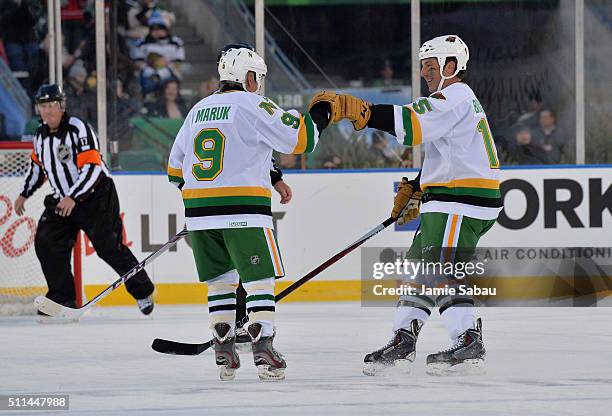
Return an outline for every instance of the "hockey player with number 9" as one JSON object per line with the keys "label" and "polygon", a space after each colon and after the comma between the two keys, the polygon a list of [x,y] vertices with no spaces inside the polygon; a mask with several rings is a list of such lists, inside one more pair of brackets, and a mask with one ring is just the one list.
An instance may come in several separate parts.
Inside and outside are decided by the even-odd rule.
{"label": "hockey player with number 9", "polygon": [[[400,143],[409,146],[423,145],[425,156],[421,172],[414,182],[403,178],[395,198],[392,216],[403,222],[416,218],[421,200],[420,227],[407,256],[417,261],[456,262],[474,250],[480,238],[493,226],[502,207],[499,185],[499,162],[485,112],[474,93],[464,80],[469,58],[468,46],[457,36],[449,35],[435,38],[424,43],[419,52],[421,75],[427,83],[430,95],[405,106],[389,105],[373,105],[351,95],[322,92],[313,97],[309,108],[323,107],[329,110],[331,121],[349,119],[357,130],[369,127],[385,131],[395,136]],[[427,357],[427,372],[433,374],[455,373],[482,367],[485,354],[480,319],[475,320],[474,302],[470,297],[451,294],[436,297],[419,295],[400,297],[395,316],[392,338],[389,343],[378,350],[366,355],[364,373],[372,376],[399,365],[409,365],[415,358],[417,337],[424,323],[430,316],[432,307],[437,306],[446,326],[453,344],[450,348]]]}
{"label": "hockey player with number 9", "polygon": [[235,346],[236,289],[240,279],[247,293],[247,308],[254,361],[258,369],[260,379],[266,381],[283,380],[286,361],[274,348],[275,278],[284,275],[280,252],[272,228],[270,169],[272,150],[290,154],[310,152],[315,148],[320,133],[328,124],[326,112],[321,110],[300,114],[296,110],[285,111],[269,99],[261,95],[267,68],[262,58],[253,51],[246,48],[230,48],[219,59],[220,90],[198,102],[190,111],[173,144],[168,165],[168,179],[181,189],[185,210],[185,216],[200,281],[208,284],[208,305],[216,358],[221,380],[232,380],[240,363]]}

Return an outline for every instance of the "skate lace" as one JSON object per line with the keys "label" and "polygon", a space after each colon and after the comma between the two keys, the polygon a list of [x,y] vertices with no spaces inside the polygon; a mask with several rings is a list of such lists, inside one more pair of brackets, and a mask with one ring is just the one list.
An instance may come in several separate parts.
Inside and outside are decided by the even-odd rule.
{"label": "skate lace", "polygon": [[392,346],[395,344],[395,340],[397,336],[397,332],[395,332],[387,343],[388,344],[386,344],[374,352],[379,352],[383,351]]}
{"label": "skate lace", "polygon": [[443,353],[447,353],[451,352],[460,347],[465,345],[465,334],[461,334],[458,339],[453,343],[451,347],[447,348],[447,349],[439,352]]}

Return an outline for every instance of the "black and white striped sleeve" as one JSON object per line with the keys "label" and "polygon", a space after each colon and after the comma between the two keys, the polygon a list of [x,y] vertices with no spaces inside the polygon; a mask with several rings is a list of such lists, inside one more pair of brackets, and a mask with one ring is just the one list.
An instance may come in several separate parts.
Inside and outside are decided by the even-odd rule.
{"label": "black and white striped sleeve", "polygon": [[76,146],[77,150],[76,163],[79,174],[76,180],[67,195],[76,200],[81,200],[85,198],[92,192],[99,181],[105,176],[99,148],[99,142],[92,128],[80,119],[72,117],[69,122],[76,127]]}
{"label": "black and white striped sleeve", "polygon": [[29,170],[27,174],[23,189],[20,195],[26,198],[28,198],[38,189],[42,186],[45,180],[45,175],[42,168],[40,164],[37,160],[36,156],[33,152]]}

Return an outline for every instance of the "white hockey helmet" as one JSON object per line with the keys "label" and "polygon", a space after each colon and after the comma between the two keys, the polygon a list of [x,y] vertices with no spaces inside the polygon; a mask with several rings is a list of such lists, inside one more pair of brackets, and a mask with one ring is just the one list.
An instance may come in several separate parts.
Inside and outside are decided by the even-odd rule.
{"label": "white hockey helmet", "polygon": [[258,85],[256,94],[262,94],[264,79],[267,72],[267,67],[263,59],[255,52],[246,48],[231,48],[222,54],[219,60],[218,71],[220,77],[220,81],[227,81],[239,83],[246,89],[247,72],[251,71],[255,73],[255,79]]}
{"label": "white hockey helmet", "polygon": [[[442,77],[438,90],[440,90],[445,79],[453,78],[461,71],[467,69],[467,63],[469,59],[469,50],[467,46],[459,36],[455,35],[443,35],[425,42],[419,50],[419,60],[430,58],[437,58],[439,64],[441,77]],[[452,57],[457,60],[457,66],[454,74],[448,77],[444,76],[443,69],[447,58]]]}

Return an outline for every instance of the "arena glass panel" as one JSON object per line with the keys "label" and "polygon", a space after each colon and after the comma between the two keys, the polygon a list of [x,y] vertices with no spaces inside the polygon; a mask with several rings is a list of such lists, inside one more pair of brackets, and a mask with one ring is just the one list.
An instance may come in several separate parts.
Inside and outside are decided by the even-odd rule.
{"label": "arena glass panel", "polygon": [[[284,109],[295,108],[305,112],[312,95],[321,90],[346,92],[375,103],[406,104],[412,100],[411,85],[410,2],[358,2],[328,1],[296,2],[272,1],[265,4],[265,26],[270,39],[276,47],[274,55],[267,48],[266,59],[272,67],[267,82],[267,94]],[[313,153],[304,156],[276,155],[282,169],[353,169],[398,168],[412,165],[412,151],[398,143],[393,136],[373,129],[355,130],[347,120],[327,127]]]}
{"label": "arena glass panel", "polygon": [[609,1],[599,0],[585,0],[584,24],[585,32],[584,36],[585,66],[585,121],[586,125],[585,140],[586,164],[612,163],[612,88],[612,63],[609,58],[612,41],[612,5]]}
{"label": "arena glass panel", "polygon": [[467,82],[473,89],[486,111],[502,165],[530,165],[575,164],[575,80],[574,1],[544,1],[492,1],[475,3],[450,1],[438,2],[422,2],[421,17],[422,38],[426,39],[446,33],[455,33],[460,35],[470,48],[470,60],[468,64]]}

